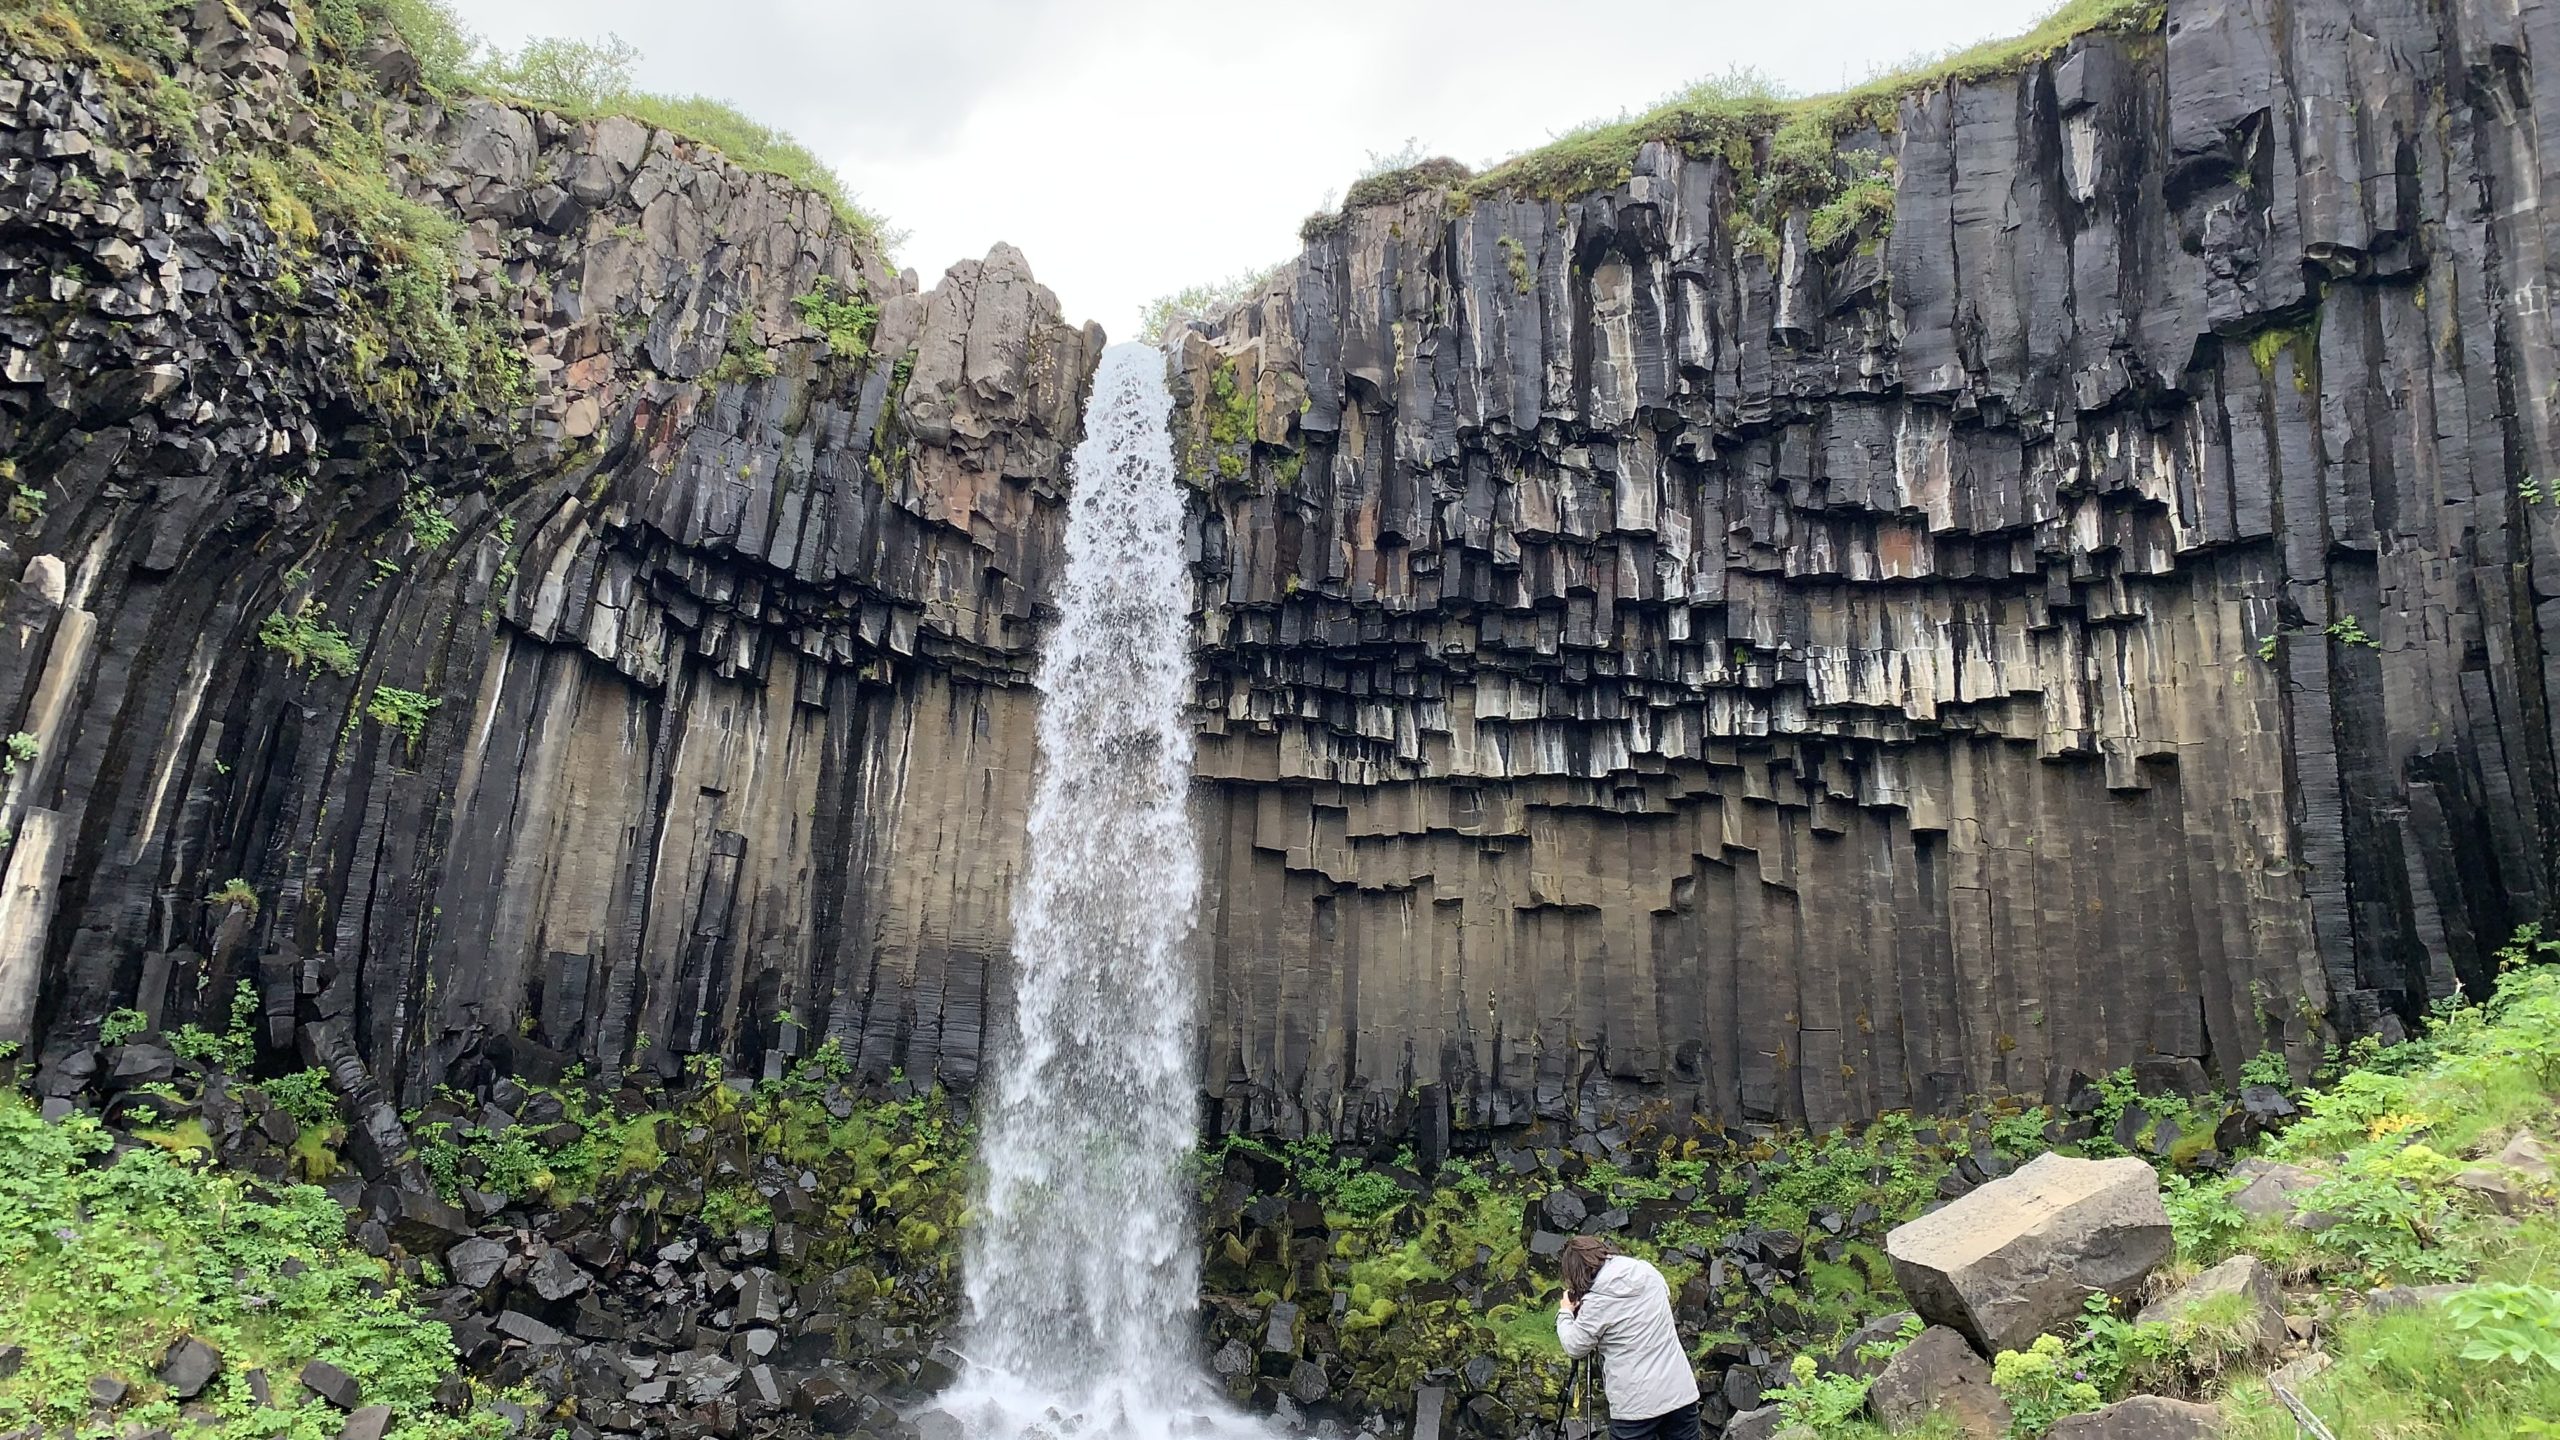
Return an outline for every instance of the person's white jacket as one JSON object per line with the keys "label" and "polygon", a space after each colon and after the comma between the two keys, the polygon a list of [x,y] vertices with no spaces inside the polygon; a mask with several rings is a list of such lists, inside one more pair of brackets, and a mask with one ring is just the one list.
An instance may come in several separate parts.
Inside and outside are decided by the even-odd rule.
{"label": "person's white jacket", "polygon": [[1612,1420],[1644,1420],[1698,1401],[1700,1394],[1690,1361],[1678,1338],[1666,1280],[1655,1267],[1633,1256],[1609,1257],[1595,1277],[1591,1288],[1571,1313],[1558,1309],[1558,1340],[1568,1355],[1577,1358],[1600,1352],[1607,1407]]}

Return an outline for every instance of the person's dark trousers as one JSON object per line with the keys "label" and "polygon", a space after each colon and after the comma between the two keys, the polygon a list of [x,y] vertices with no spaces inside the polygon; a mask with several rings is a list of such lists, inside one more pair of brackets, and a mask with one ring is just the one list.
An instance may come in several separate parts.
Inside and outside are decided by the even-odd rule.
{"label": "person's dark trousers", "polygon": [[1694,1402],[1659,1415],[1639,1420],[1610,1419],[1609,1428],[1610,1440],[1700,1440],[1699,1404]]}

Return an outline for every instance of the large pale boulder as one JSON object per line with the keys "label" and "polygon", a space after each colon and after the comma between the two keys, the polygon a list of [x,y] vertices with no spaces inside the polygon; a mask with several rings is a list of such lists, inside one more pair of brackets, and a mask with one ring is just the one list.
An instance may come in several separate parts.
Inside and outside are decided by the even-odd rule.
{"label": "large pale boulder", "polygon": [[1985,1354],[2024,1349],[2042,1332],[2062,1333],[2078,1318],[2092,1290],[2127,1298],[2175,1249],[2156,1174],[2140,1159],[2082,1160],[2049,1153],[1943,1208],[1892,1230],[1886,1248],[1898,1283],[1924,1320],[1956,1329]]}
{"label": "large pale boulder", "polygon": [[2047,1432],[2048,1440],[2215,1440],[2224,1433],[2223,1417],[2217,1408],[2144,1394],[2093,1412],[2064,1417]]}

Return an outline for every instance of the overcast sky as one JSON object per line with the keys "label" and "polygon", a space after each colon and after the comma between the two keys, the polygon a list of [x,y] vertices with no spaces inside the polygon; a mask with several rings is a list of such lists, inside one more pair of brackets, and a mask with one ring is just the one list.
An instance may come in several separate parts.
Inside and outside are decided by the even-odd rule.
{"label": "overcast sky", "polygon": [[897,257],[931,283],[948,264],[1006,240],[1019,246],[1074,320],[1095,319],[1123,339],[1151,297],[1292,256],[1302,217],[1348,186],[1371,151],[1394,152],[1409,138],[1478,167],[1587,120],[1643,107],[1697,77],[1751,65],[1797,91],[1835,89],[1912,55],[2027,29],[2052,0],[1625,0],[1557,5],[1518,0],[1289,0],[1268,6],[1183,0],[455,0],[467,25],[510,46],[531,35],[620,36],[641,48],[640,81],[650,89],[712,94],[793,133],[834,164],[863,201],[911,233]]}

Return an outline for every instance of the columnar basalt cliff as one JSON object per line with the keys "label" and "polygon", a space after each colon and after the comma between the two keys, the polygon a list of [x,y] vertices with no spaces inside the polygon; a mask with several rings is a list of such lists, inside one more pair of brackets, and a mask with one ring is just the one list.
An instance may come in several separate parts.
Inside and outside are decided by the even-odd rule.
{"label": "columnar basalt cliff", "polygon": [[[2560,605],[2560,460],[2549,295],[2557,17],[2508,3],[2177,1],[2165,18],[1931,82],[1817,128],[1821,184],[1777,118],[1652,137],[1597,174],[1529,165],[1472,182],[1435,167],[1363,188],[1261,297],[1174,347],[1195,504],[1207,995],[1202,1078],[1220,1128],[1374,1136],[1674,1109],[1821,1125],[2133,1065],[2172,1085],[2402,1019],[2490,973],[2489,946],[2551,905],[2560,796],[2547,657]],[[120,1005],[172,1022],[220,1016],[243,980],[263,1001],[267,1038],[414,1097],[446,1077],[677,1068],[696,1054],[762,1073],[832,1036],[866,1076],[972,1084],[1004,968],[1034,754],[1030,680],[1097,330],[1072,328],[1009,248],[921,290],[821,199],[661,129],[431,90],[401,47],[280,3],[206,3],[155,61],[12,10],[0,100],[0,445],[14,499],[0,537],[0,701],[10,712],[0,907],[0,1036],[65,1054]]]}
{"label": "columnar basalt cliff", "polygon": [[[697,1052],[772,1065],[832,1033],[868,1072],[970,1079],[1019,859],[1031,764],[1035,616],[1057,558],[1063,466],[1101,334],[1070,327],[1007,247],[920,292],[819,197],[629,119],[587,121],[423,89],[396,42],[316,33],[284,3],[199,6],[173,64],[180,115],[66,23],[16,31],[0,94],[5,362],[0,439],[15,481],[0,689],[12,717],[6,892],[0,899],[0,1038],[76,1044],[114,1007],[219,1024],[240,981],[257,985],[273,1045],[363,1063],[411,1096],[454,1074],[676,1065]],[[367,227],[381,214],[460,233],[449,304]],[[344,156],[379,146],[378,197]],[[431,354],[426,330],[464,337]]]}
{"label": "columnar basalt cliff", "polygon": [[1216,979],[1205,1078],[1231,1126],[1364,1130],[1447,1113],[1461,1126],[1606,1115],[1661,1098],[1733,1119],[1835,1122],[1992,1091],[2058,1096],[2073,1074],[2135,1065],[2155,1084],[2229,1077],[2248,1056],[2389,1025],[2495,973],[2487,950],[2553,899],[2555,769],[2548,655],[2560,636],[2560,475],[2549,307],[2560,17],[2528,5],[2174,0],[2162,27],[2084,36],[2008,72],[1920,86],[1823,145],[1834,201],[1772,202],[1770,129],[1645,144],[1599,188],[1543,197],[1532,166],[1473,181],[1434,167],[1369,184],[1253,302],[1182,340],[1197,506],[1202,776],[1214,785],[1204,941]]}

